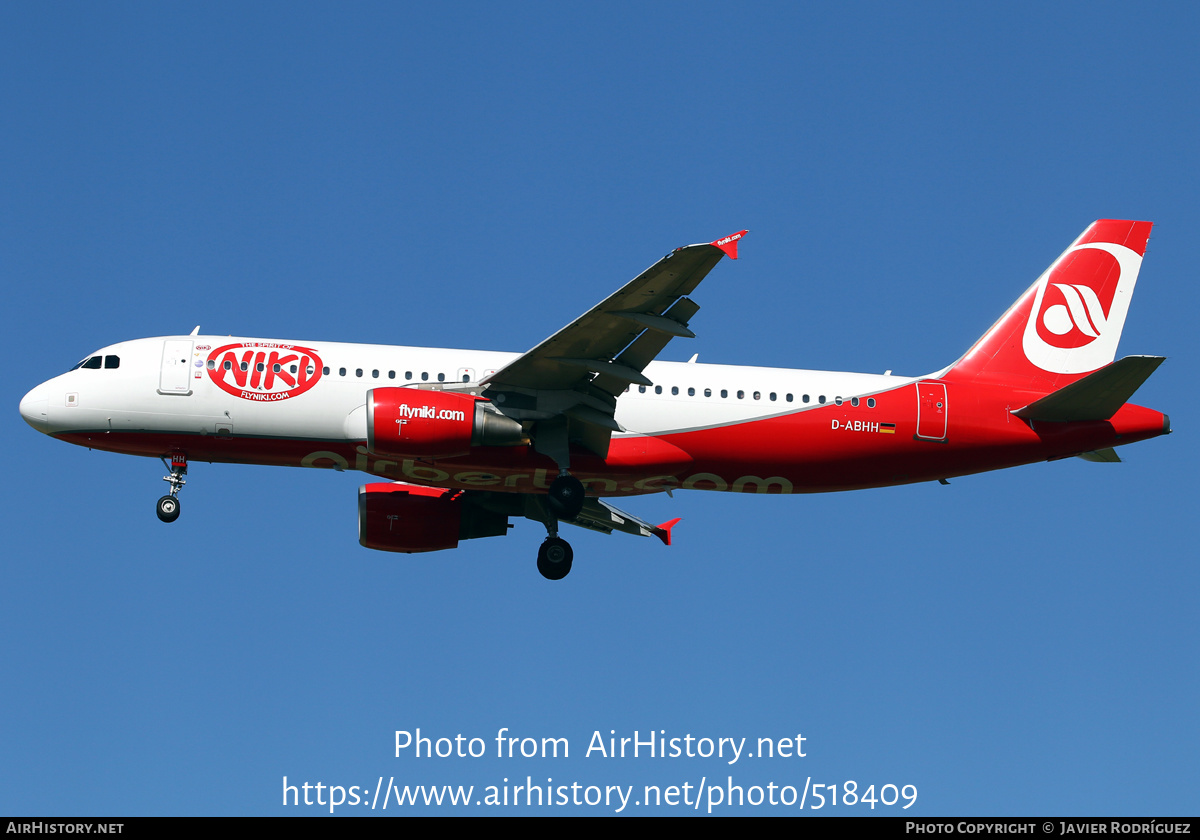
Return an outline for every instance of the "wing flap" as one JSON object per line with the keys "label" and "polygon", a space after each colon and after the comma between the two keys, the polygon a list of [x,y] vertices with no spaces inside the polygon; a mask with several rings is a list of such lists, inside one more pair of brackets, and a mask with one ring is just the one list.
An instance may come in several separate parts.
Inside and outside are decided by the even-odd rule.
{"label": "wing flap", "polygon": [[[673,336],[663,331],[648,328],[619,355],[616,362],[630,368],[642,370],[662,351]],[[700,308],[694,301],[685,297],[675,302],[665,314],[664,318],[685,327]],[[599,376],[592,384],[604,391],[616,395],[625,389],[626,383],[615,377]],[[647,378],[645,382],[634,383],[648,385],[653,384]]]}

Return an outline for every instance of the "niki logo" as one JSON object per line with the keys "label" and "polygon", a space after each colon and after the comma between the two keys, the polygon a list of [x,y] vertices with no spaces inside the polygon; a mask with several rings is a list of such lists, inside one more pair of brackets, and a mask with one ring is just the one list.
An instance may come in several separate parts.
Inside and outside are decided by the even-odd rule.
{"label": "niki logo", "polygon": [[1087,373],[1113,361],[1142,259],[1136,252],[1122,245],[1102,241],[1072,246],[1035,283],[1036,293],[1023,336],[1023,349],[1030,362],[1048,372],[1062,374]]}
{"label": "niki logo", "polygon": [[239,398],[254,401],[279,401],[298,396],[313,387],[322,375],[322,361],[317,353],[309,348],[286,344],[250,341],[222,346],[208,354],[206,366],[210,379],[223,390]]}

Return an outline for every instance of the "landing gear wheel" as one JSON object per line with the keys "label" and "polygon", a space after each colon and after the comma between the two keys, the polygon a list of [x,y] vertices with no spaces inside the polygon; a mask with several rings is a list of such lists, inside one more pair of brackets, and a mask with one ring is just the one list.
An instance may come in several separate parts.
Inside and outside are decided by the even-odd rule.
{"label": "landing gear wheel", "polygon": [[537,566],[540,573],[549,580],[562,580],[570,571],[572,566],[573,552],[569,544],[565,540],[555,537],[548,537],[539,548]]}
{"label": "landing gear wheel", "polygon": [[576,518],[580,512],[584,501],[585,493],[582,483],[574,476],[564,473],[555,478],[549,489],[549,505],[552,513],[559,519],[570,520]]}
{"label": "landing gear wheel", "polygon": [[180,503],[176,496],[169,495],[165,495],[158,500],[156,507],[156,512],[159,519],[164,522],[169,523],[174,521],[180,516]]}

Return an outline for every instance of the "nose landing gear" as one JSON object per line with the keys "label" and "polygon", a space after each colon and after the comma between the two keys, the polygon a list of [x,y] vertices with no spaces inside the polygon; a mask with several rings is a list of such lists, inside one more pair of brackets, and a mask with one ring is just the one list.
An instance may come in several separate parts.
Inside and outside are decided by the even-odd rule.
{"label": "nose landing gear", "polygon": [[[180,503],[178,497],[179,490],[187,483],[183,477],[187,472],[187,460],[185,455],[181,453],[173,453],[169,467],[169,474],[162,479],[170,484],[169,494],[161,497],[156,504],[156,514],[160,520],[167,523],[173,522],[180,516]],[[162,458],[165,467],[167,465],[166,459]]]}

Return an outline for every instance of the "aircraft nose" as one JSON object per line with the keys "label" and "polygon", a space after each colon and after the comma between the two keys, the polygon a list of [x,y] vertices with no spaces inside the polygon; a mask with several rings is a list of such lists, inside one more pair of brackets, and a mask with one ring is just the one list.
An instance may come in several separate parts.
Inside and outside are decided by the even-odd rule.
{"label": "aircraft nose", "polygon": [[38,431],[45,433],[49,433],[48,406],[48,397],[43,386],[38,386],[25,395],[20,402],[19,410],[26,422]]}

